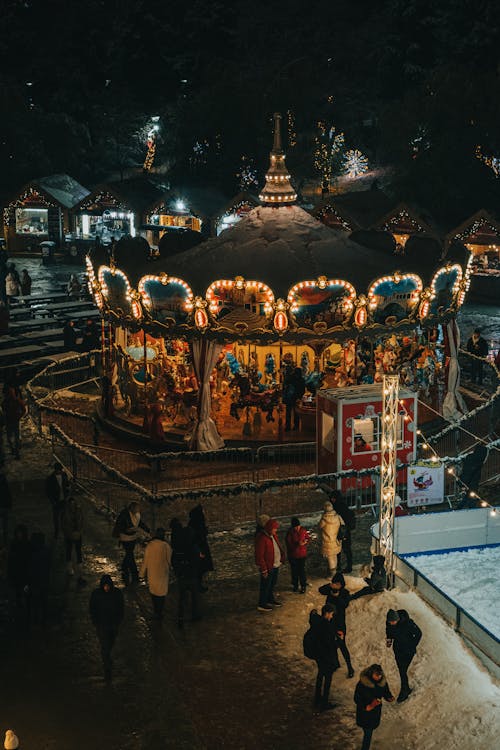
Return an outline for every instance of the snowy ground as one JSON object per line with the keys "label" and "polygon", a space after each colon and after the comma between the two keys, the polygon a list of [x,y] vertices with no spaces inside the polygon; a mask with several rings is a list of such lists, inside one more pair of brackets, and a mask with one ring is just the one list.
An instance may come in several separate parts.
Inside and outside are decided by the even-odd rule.
{"label": "snowy ground", "polygon": [[500,638],[500,585],[498,577],[500,562],[500,546],[495,546],[435,554],[409,555],[408,562],[417,569],[473,617],[497,637]]}

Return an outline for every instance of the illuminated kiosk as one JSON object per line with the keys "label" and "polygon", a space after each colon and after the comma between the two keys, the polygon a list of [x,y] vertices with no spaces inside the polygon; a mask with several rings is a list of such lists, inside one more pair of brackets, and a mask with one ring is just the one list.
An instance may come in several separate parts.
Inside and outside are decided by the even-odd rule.
{"label": "illuminated kiosk", "polygon": [[[466,296],[468,252],[461,246],[450,246],[448,258],[439,260],[434,253],[398,256],[388,247],[369,248],[331,230],[296,205],[281,146],[277,114],[271,164],[260,198],[262,204],[219,236],[176,254],[150,253],[146,241],[125,239],[115,244],[112,259],[102,247],[86,258],[93,297],[114,330],[114,348],[107,353],[103,411],[110,424],[123,423],[155,442],[207,450],[233,443],[316,440],[315,393],[320,386],[331,388],[381,380],[383,374],[399,368],[399,361],[431,361],[427,332],[453,319]],[[290,382],[297,367],[305,380],[305,393],[297,402],[290,394]],[[410,378],[408,365],[403,385]]]}
{"label": "illuminated kiosk", "polygon": [[[317,474],[323,474],[354,470],[373,469],[381,464],[383,405],[382,384],[352,386],[345,388],[322,389],[317,394]],[[405,464],[415,461],[417,442],[417,393],[404,388],[399,390],[399,405],[396,432],[396,450],[398,463]],[[363,487],[370,485],[372,480],[370,476],[339,479],[339,488]],[[398,483],[404,482],[407,474],[403,469],[398,472]]]}

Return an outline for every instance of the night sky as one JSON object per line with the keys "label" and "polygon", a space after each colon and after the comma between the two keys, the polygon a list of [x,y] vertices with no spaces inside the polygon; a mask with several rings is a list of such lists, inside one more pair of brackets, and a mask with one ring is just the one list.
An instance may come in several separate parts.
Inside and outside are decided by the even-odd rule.
{"label": "night sky", "polygon": [[[399,199],[412,200],[431,211],[437,220],[452,221],[473,213],[479,206],[494,207],[500,196],[499,183],[489,160],[500,154],[498,121],[500,6],[496,1],[444,0],[384,0],[290,1],[286,4],[242,1],[88,0],[84,3],[64,0],[9,0],[3,3],[3,32],[0,38],[0,198],[11,196],[25,181],[47,174],[66,171],[87,186],[143,164],[146,134],[151,116],[160,116],[161,127],[155,164],[171,182],[185,181],[221,188],[228,194],[238,192],[238,174],[246,164],[262,184],[270,142],[272,111],[291,113],[284,119],[287,162],[297,181],[319,177],[313,165],[319,121],[345,134],[345,147],[360,149],[372,168],[389,170],[383,187]],[[483,161],[475,156],[479,145]]]}

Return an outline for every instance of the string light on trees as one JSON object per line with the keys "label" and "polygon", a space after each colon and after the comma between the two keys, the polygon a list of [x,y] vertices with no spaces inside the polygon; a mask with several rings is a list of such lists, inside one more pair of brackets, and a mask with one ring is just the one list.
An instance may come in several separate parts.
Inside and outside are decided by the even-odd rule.
{"label": "string light on trees", "polygon": [[156,145],[159,128],[159,116],[155,116],[151,118],[151,123],[146,136],[147,152],[143,166],[143,170],[146,172],[150,172],[153,166],[156,152]]}
{"label": "string light on trees", "polygon": [[241,164],[239,170],[236,174],[239,184],[240,191],[249,191],[253,188],[258,187],[258,182],[257,171],[254,165],[253,159],[244,155],[241,158]]}
{"label": "string light on trees", "polygon": [[482,149],[480,145],[478,145],[475,152],[476,158],[480,160],[486,166],[492,170],[496,178],[500,178],[500,158],[496,156],[490,155],[485,155],[482,153]]}

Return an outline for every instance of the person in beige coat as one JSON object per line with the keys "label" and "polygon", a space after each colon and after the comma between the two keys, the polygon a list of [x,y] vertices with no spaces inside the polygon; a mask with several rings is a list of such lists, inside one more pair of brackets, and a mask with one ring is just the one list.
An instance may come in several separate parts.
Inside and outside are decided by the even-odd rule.
{"label": "person in beige coat", "polygon": [[342,542],[339,538],[339,531],[344,522],[340,516],[335,510],[331,502],[327,501],[324,505],[324,510],[319,525],[321,537],[321,553],[327,562],[329,575],[332,576],[336,572],[338,561],[338,557],[342,548]]}
{"label": "person in beige coat", "polygon": [[143,560],[140,571],[141,577],[146,578],[153,605],[154,618],[160,621],[162,620],[165,601],[169,586],[169,576],[172,553],[172,549],[168,542],[165,541],[165,529],[159,527],[155,533],[153,538],[146,547]]}

